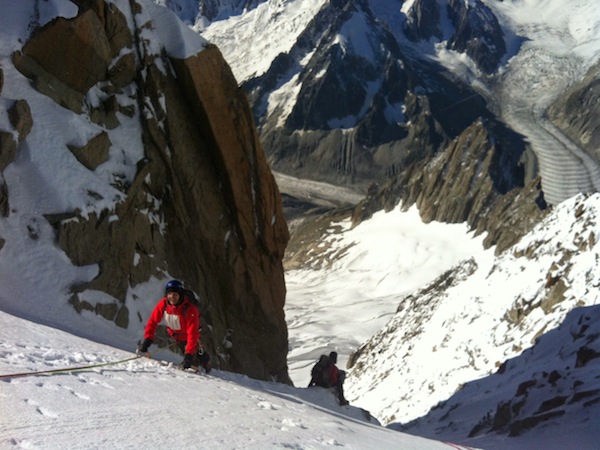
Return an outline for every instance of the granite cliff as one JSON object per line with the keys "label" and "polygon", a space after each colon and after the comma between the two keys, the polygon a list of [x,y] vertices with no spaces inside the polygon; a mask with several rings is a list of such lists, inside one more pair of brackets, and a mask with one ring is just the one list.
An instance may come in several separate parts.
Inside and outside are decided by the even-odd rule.
{"label": "granite cliff", "polygon": [[[88,120],[97,133],[85,142],[72,142],[57,150],[64,159],[71,155],[88,170],[95,171],[117,152],[126,160],[128,149],[116,149],[111,139],[125,122],[138,121],[143,157],[135,162],[135,174],[131,179],[119,173],[113,173],[111,185],[119,193],[111,200],[90,188],[87,193],[90,204],[111,204],[89,212],[78,208],[57,211],[43,216],[54,228],[57,243],[75,266],[98,265],[97,276],[69,286],[70,304],[78,311],[90,311],[122,328],[141,327],[147,318],[130,312],[132,302],[157,300],[136,298],[131,292],[134,287],[151,279],[179,278],[200,297],[203,311],[203,342],[213,355],[217,367],[246,374],[252,377],[289,382],[287,367],[287,332],[283,309],[285,293],[282,259],[289,236],[278,190],[260,144],[247,99],[217,47],[205,42],[202,50],[188,55],[148,37],[149,30],[159,35],[179,30],[174,16],[154,13],[159,6],[143,1],[116,2],[78,0],[76,17],[57,17],[42,25],[32,20],[30,38],[12,56],[12,63],[19,73],[29,79],[33,88],[64,108]],[[27,101],[13,98],[9,89],[1,91],[2,107],[11,119],[0,135],[0,171],[12,162],[32,127],[40,126],[31,117]],[[8,216],[13,208],[10,186],[4,183],[0,192],[1,215]],[[98,291],[111,301],[98,301]]]}

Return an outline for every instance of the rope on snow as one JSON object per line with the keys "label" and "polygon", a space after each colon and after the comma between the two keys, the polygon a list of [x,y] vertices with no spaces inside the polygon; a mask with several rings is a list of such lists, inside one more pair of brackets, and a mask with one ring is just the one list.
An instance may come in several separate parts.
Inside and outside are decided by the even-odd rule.
{"label": "rope on snow", "polygon": [[[96,364],[66,368],[52,369],[40,371],[24,372],[23,373],[7,374],[0,375],[0,379],[4,379],[39,375],[50,374],[74,372],[95,368],[115,365],[135,360],[144,357],[152,358],[152,354],[148,352],[143,354],[138,354],[133,357],[120,360]],[[170,347],[172,345],[167,345],[156,350],[155,353]]]}

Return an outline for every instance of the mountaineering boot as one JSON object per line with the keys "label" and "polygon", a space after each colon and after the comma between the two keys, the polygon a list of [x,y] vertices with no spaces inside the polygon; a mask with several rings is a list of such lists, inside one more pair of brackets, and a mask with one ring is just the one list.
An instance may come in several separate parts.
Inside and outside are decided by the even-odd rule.
{"label": "mountaineering boot", "polygon": [[199,350],[197,357],[199,363],[203,368],[204,369],[206,374],[209,374],[212,368],[210,355],[202,349],[201,353]]}
{"label": "mountaineering boot", "polygon": [[195,355],[194,366],[196,366],[199,371],[200,366],[203,368],[206,374],[209,374],[212,368],[210,355],[201,347],[200,347]]}

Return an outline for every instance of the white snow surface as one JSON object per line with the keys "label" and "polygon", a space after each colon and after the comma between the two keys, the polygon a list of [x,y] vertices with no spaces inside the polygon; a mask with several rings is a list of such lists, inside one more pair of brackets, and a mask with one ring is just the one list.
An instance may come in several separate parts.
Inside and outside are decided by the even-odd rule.
{"label": "white snow surface", "polygon": [[[255,449],[280,448],[317,449],[334,447],[425,450],[463,448],[390,430],[368,421],[360,408],[338,406],[332,395],[320,388],[298,389],[282,384],[257,381],[243,376],[214,370],[209,376],[184,372],[144,357],[117,364],[61,373],[0,379],[0,394],[3,412],[0,418],[0,448],[45,449],[149,449],[172,448],[225,449]],[[37,324],[0,312],[0,374],[19,373],[94,365],[129,359],[136,356],[131,353],[74,336],[63,331]]]}
{"label": "white snow surface", "polygon": [[[325,239],[338,254],[333,267],[286,273],[288,289],[286,312],[290,333],[290,373],[297,387],[259,381],[215,369],[210,376],[185,373],[146,358],[69,372],[0,378],[0,448],[198,448],[221,449],[246,448],[285,448],[314,449],[334,446],[361,449],[444,449],[458,446],[397,433],[368,420],[360,407],[365,407],[384,424],[392,411],[410,421],[453,393],[457,385],[490,374],[496,362],[515,355],[508,338],[528,348],[535,332],[558,325],[573,305],[597,305],[599,251],[595,244],[583,251],[573,244],[592,235],[600,243],[597,219],[600,196],[576,197],[564,203],[517,247],[525,250],[535,239],[547,242],[531,260],[510,252],[496,259],[464,225],[423,224],[415,210],[382,212],[352,230],[345,221]],[[126,331],[90,312],[76,313],[69,304],[70,286],[94,279],[98,266],[76,267],[57,245],[55,232],[43,215],[78,208],[85,214],[114,206],[124,195],[111,186],[115,176],[132,177],[143,153],[137,118],[119,116],[122,126],[109,132],[112,144],[109,160],[94,171],[85,170],[66,149],[66,143],[83,143],[103,130],[32,90],[30,82],[15,70],[9,57],[28,37],[30,21],[47,21],[57,16],[73,16],[72,3],[66,1],[0,0],[0,65],[4,73],[3,103],[26,98],[33,113],[33,130],[19,146],[15,160],[1,173],[10,194],[10,215],[0,218],[0,237],[5,243],[0,249],[0,376],[117,362],[129,358],[169,274],[130,288],[126,300],[133,322]],[[308,369],[320,353],[338,350],[342,367],[352,350],[400,317],[395,311],[405,297],[456,265],[468,267],[467,257],[477,261],[478,269],[438,301],[429,329],[415,345],[423,348],[421,361],[415,354],[391,367],[388,379],[382,379],[378,371],[365,378],[349,372],[346,389],[352,406],[340,407],[331,396],[320,389],[306,389]],[[567,279],[567,299],[546,318],[534,315],[521,334],[506,329],[494,311],[523,298],[534,299],[550,271]],[[373,365],[380,368],[403,356],[404,343],[395,343]],[[177,41],[183,34],[171,29],[160,37],[173,52],[192,48]],[[553,257],[558,247],[578,248],[572,264],[565,268]],[[541,431],[534,430],[526,437],[545,449],[561,448]],[[455,349],[474,349],[477,365],[463,370]],[[581,230],[574,223],[575,211],[583,208],[596,225]],[[583,449],[584,432],[563,428],[573,448]],[[178,363],[180,358],[164,351],[156,354],[156,359]],[[430,351],[443,335],[449,337],[447,350]],[[434,394],[422,385],[432,377],[439,380]],[[397,397],[398,389],[408,389],[410,404]],[[97,299],[105,303],[118,300],[96,292]],[[100,203],[89,195],[90,189],[102,195]],[[148,37],[159,43],[158,32],[149,32]],[[517,448],[518,438],[510,440],[510,448]],[[114,1],[127,13],[125,1]],[[0,127],[8,127],[6,118],[0,117]]]}
{"label": "white snow surface", "polygon": [[201,18],[192,28],[200,33],[204,38],[217,45],[230,65],[236,78],[240,83],[250,78],[259,76],[268,70],[271,63],[279,53],[289,51],[296,42],[300,34],[323,6],[326,0],[287,0],[283,1],[266,1],[255,8],[240,15],[233,15],[223,20],[216,20],[206,26]]}

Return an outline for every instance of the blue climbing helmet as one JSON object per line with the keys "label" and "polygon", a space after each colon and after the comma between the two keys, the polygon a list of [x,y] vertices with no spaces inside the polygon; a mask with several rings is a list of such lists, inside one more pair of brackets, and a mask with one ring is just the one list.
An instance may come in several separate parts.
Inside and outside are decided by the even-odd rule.
{"label": "blue climbing helmet", "polygon": [[183,284],[178,280],[171,280],[166,283],[165,290],[165,294],[167,294],[170,292],[176,292],[180,294],[183,290]]}

